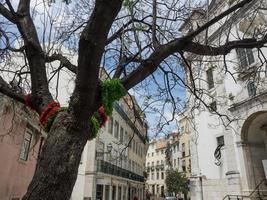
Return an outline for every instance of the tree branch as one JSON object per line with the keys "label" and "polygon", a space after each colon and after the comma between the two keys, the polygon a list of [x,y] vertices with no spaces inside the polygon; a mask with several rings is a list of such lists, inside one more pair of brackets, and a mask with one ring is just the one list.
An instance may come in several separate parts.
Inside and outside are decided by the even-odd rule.
{"label": "tree branch", "polygon": [[0,93],[2,93],[7,96],[20,102],[24,104],[25,104],[24,98],[23,95],[18,93],[14,92],[9,84],[5,82],[5,81],[0,75]]}
{"label": "tree branch", "polygon": [[76,74],[77,72],[77,66],[73,65],[66,57],[60,54],[56,54],[56,53],[50,56],[46,56],[45,58],[45,62],[49,62],[48,63],[58,60],[56,61],[60,61],[62,65],[72,72]]}
{"label": "tree branch", "polygon": [[[98,82],[99,68],[102,56],[107,40],[108,34],[113,23],[117,15],[121,8],[122,4],[122,0],[110,0],[106,1],[100,0],[96,0],[94,9],[86,26],[82,32],[80,37],[78,55],[78,64],[76,81],[75,88],[70,100],[69,110],[73,115],[77,117],[81,126],[88,126],[88,117],[93,114],[93,108],[97,109],[95,103],[95,99],[98,94]],[[101,22],[101,25],[98,23]]]}
{"label": "tree branch", "polygon": [[11,22],[14,23],[16,23],[16,17],[10,12],[12,11],[10,11],[5,7],[4,6],[1,2],[0,5],[0,14],[2,15]]}
{"label": "tree branch", "polygon": [[[144,18],[140,20],[135,18],[133,19],[132,19],[125,24],[111,36],[107,39],[106,45],[111,43],[112,42],[116,39],[120,37],[123,33],[128,32],[124,30],[126,29],[126,28],[133,23],[137,22],[142,23],[146,23],[144,24],[151,26],[143,21],[145,20],[145,19],[151,16],[148,16],[144,17]],[[128,29],[128,31],[130,31],[133,29]]]}
{"label": "tree branch", "polygon": [[183,50],[189,52],[199,55],[215,56],[218,55],[225,55],[229,53],[232,49],[241,48],[260,48],[264,46],[267,42],[267,35],[261,40],[257,41],[257,40],[252,38],[250,39],[245,39],[241,40],[233,41],[228,42],[221,46],[217,47],[213,47],[208,45],[204,45],[197,43],[193,42],[187,43]]}
{"label": "tree branch", "polygon": [[242,7],[247,4],[253,1],[254,0],[244,0],[239,3],[238,3],[232,7],[225,11],[219,15],[213,18],[209,21],[194,31],[188,35],[184,37],[188,40],[191,40],[196,36],[209,27],[225,17],[231,13]]}
{"label": "tree branch", "polygon": [[189,43],[184,37],[179,39],[174,40],[164,45],[159,46],[149,57],[149,58],[142,63],[139,67],[127,76],[123,78],[122,82],[123,82],[125,89],[129,89],[133,87],[142,81],[157,69],[159,64],[165,59],[172,54],[177,53],[182,53],[182,51],[193,53],[199,55],[205,55],[209,56],[224,55],[228,54],[232,49],[239,48],[260,48],[264,46],[267,42],[267,34],[263,39],[258,41],[255,39],[245,39],[236,41],[232,41],[228,42],[224,45],[217,47],[213,47],[208,45],[204,45],[190,41]]}

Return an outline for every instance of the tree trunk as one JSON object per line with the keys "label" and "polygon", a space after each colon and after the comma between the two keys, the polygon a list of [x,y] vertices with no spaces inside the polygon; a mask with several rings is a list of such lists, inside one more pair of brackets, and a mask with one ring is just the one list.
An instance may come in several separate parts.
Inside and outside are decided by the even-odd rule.
{"label": "tree trunk", "polygon": [[89,132],[87,128],[82,128],[78,129],[75,125],[76,124],[70,114],[66,113],[60,113],[56,119],[53,124],[43,147],[37,165],[36,170],[30,185],[27,192],[23,198],[23,200],[69,200],[77,177],[77,174],[81,156],[84,147],[87,141],[89,136]]}

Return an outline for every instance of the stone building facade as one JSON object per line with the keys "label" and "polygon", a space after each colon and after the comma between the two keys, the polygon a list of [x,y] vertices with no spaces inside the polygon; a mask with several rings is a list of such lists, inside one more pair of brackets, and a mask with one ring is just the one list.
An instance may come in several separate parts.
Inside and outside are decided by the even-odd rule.
{"label": "stone building facade", "polygon": [[144,178],[145,164],[145,158],[148,146],[147,133],[147,125],[145,121],[145,116],[141,112],[134,98],[134,97],[127,95],[118,102],[114,102],[114,107],[112,115],[109,119],[105,127],[102,128],[95,139],[88,141],[84,149],[75,186],[71,198],[73,200],[93,200],[97,199],[106,200],[132,200],[135,196],[140,200],[144,200],[145,176]]}
{"label": "stone building facade", "polygon": [[[234,49],[225,57],[221,56],[211,57],[206,56],[200,57],[189,54],[185,55],[191,66],[197,90],[202,91],[201,96],[203,102],[188,92],[187,116],[193,124],[189,128],[191,135],[190,139],[192,171],[190,186],[192,200],[219,200],[230,197],[236,198],[250,198],[259,199],[266,196],[266,175],[264,169],[267,158],[267,136],[266,130],[267,120],[266,59],[267,49],[263,47],[258,52],[258,49]],[[222,45],[227,41],[231,41],[243,38],[250,38],[261,31],[266,29],[267,20],[266,1],[254,0],[229,16],[224,18],[199,35],[196,39],[203,43],[211,45]],[[195,10],[180,29],[184,34],[195,29],[207,21],[238,2],[230,0],[212,0],[207,11]],[[187,82],[190,86],[189,71],[187,71],[188,78]]]}

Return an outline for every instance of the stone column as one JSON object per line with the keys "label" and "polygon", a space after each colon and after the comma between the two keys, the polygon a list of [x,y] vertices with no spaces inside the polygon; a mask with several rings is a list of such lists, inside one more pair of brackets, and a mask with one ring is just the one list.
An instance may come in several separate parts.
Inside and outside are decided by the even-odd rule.
{"label": "stone column", "polygon": [[226,166],[226,172],[225,174],[228,180],[226,186],[227,190],[226,194],[222,194],[224,195],[231,194],[241,194],[241,186],[240,173],[238,167],[237,160],[240,155],[240,153],[239,153],[235,142],[235,138],[232,132],[228,130],[225,133],[224,138],[225,144],[222,148],[221,150],[222,156],[224,159],[221,164]]}
{"label": "stone column", "polygon": [[118,200],[118,191],[119,193],[118,188],[118,184],[116,182],[116,191],[115,200]]}
{"label": "stone column", "polygon": [[262,126],[261,129],[262,130],[264,131],[263,137],[265,146],[265,150],[267,153],[267,124],[266,124]]}
{"label": "stone column", "polygon": [[128,200],[128,190],[129,188],[127,184],[126,189],[126,198],[125,196],[126,200]]}
{"label": "stone column", "polygon": [[103,184],[103,200],[107,200],[105,198],[105,190],[106,186],[107,185]]}
{"label": "stone column", "polygon": [[109,200],[112,200],[112,194],[113,188],[111,183],[109,186]]}
{"label": "stone column", "polygon": [[121,185],[121,196],[120,194],[121,198],[120,200],[123,200],[123,195],[124,187],[125,186]]}

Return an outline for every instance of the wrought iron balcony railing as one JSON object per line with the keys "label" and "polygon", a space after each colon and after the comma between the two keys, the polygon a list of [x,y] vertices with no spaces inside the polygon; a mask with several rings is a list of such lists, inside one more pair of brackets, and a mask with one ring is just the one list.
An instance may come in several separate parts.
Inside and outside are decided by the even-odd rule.
{"label": "wrought iron balcony railing", "polygon": [[112,164],[108,162],[102,160],[98,160],[97,163],[97,171],[100,172],[117,176],[125,178],[136,181],[143,182],[144,182],[144,177],[127,170]]}

